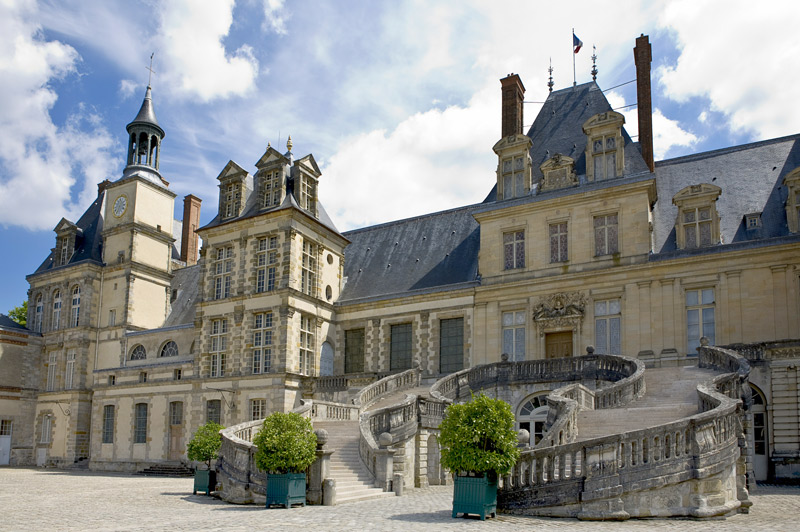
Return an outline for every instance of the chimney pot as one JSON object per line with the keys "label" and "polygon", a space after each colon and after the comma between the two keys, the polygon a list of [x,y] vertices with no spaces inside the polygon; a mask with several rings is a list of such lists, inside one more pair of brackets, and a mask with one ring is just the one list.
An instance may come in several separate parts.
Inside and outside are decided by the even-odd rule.
{"label": "chimney pot", "polygon": [[201,199],[190,194],[184,197],[184,209],[182,225],[181,248],[181,261],[185,262],[188,267],[197,263],[198,249],[198,236],[195,231],[199,226]]}
{"label": "chimney pot", "polygon": [[648,36],[643,34],[635,40],[634,56],[636,70],[639,137],[639,142],[642,155],[651,172],[654,172],[653,135],[652,128],[651,68],[652,54]]}

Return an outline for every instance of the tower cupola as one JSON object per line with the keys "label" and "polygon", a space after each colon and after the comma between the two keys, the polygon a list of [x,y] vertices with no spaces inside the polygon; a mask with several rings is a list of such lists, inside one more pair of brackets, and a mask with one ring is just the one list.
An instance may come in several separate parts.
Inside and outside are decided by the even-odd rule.
{"label": "tower cupola", "polygon": [[149,174],[150,179],[163,183],[163,179],[159,173],[159,161],[162,141],[165,136],[165,131],[158,125],[153,106],[150,86],[148,85],[143,103],[136,117],[126,127],[129,137],[127,163],[124,175],[126,176],[135,173],[145,176]]}

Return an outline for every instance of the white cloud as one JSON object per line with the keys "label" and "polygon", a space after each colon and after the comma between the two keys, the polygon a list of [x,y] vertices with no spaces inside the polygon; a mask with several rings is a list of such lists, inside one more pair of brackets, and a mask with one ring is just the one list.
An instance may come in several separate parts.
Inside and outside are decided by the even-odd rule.
{"label": "white cloud", "polygon": [[743,0],[716,0],[712,1],[680,0],[667,5],[659,20],[661,26],[673,32],[682,51],[676,65],[658,67],[656,74],[667,95],[679,103],[702,95],[710,99],[712,111],[719,111],[729,116],[731,132],[754,131],[762,139],[796,132],[800,121],[800,111],[793,88],[800,85],[800,70],[793,68],[800,53],[800,42],[794,36],[800,23],[800,11],[794,1],[775,1],[756,3]]}
{"label": "white cloud", "polygon": [[229,34],[233,20],[234,0],[177,0],[163,3],[160,10],[161,20],[160,33],[156,40],[163,46],[160,51],[166,65],[164,77],[173,84],[177,92],[188,98],[198,97],[204,101],[245,95],[254,90],[259,67],[252,48],[248,45],[242,45],[232,53],[228,53],[222,41]]}
{"label": "white cloud", "polygon": [[140,85],[132,80],[123,79],[120,82],[119,92],[123,100],[127,99],[139,92]]}
{"label": "white cloud", "polygon": [[[37,9],[30,3],[12,3],[0,7],[0,62],[0,78],[15,82],[0,84],[0,128],[8,133],[0,137],[0,224],[21,226],[31,229],[52,229],[58,217],[63,216],[76,220],[96,192],[95,184],[106,177],[116,163],[109,153],[115,144],[106,130],[99,126],[100,119],[89,109],[79,106],[78,112],[68,118],[64,127],[57,127],[49,114],[58,97],[50,84],[76,72],[76,66],[80,59],[74,48],[57,41],[44,39],[39,26],[33,20],[37,18]],[[84,132],[88,124],[90,133]]]}
{"label": "white cloud", "polygon": [[290,16],[284,5],[284,0],[263,0],[263,8],[265,20],[261,27],[265,31],[271,31],[279,35],[283,35],[287,34],[286,24]]}

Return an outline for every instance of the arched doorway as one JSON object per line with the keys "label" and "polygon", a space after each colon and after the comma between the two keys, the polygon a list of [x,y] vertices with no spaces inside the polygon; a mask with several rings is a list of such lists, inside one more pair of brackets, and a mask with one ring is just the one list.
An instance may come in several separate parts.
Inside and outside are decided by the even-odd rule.
{"label": "arched doorway", "polygon": [[768,421],[765,396],[757,387],[751,384],[753,404],[751,410],[753,418],[753,430],[754,460],[753,467],[756,480],[759,481],[767,480],[769,472],[769,468]]}
{"label": "arched doorway", "polygon": [[442,484],[443,475],[442,473],[440,461],[440,452],[437,435],[430,435],[427,442],[427,476],[429,485],[438,485]]}
{"label": "arched doorway", "polygon": [[530,435],[530,445],[534,447],[542,438],[549,408],[548,407],[545,398],[551,392],[543,392],[524,400],[518,410],[517,419],[518,429],[524,429],[529,431]]}
{"label": "arched doorway", "polygon": [[334,350],[330,343],[326,341],[322,344],[320,356],[320,369],[319,376],[332,376],[334,373]]}

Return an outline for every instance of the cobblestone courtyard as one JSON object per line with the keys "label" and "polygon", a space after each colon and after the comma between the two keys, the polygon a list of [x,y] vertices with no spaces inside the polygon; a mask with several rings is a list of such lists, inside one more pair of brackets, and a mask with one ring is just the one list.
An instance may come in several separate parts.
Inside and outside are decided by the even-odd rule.
{"label": "cobblestone courtyard", "polygon": [[510,530],[611,531],[677,530],[788,531],[798,530],[797,517],[800,513],[800,487],[761,486],[752,497],[754,504],[749,515],[739,515],[723,520],[704,521],[684,520],[632,520],[621,523],[582,522],[572,519],[554,519],[501,516],[482,522],[476,519],[450,518],[452,491],[450,487],[434,487],[422,490],[410,490],[404,497],[354,503],[332,507],[311,506],[302,508],[267,510],[259,506],[235,506],[201,495],[192,495],[192,478],[157,478],[118,474],[11,468],[2,468],[0,472],[0,531],[92,530],[226,530],[233,531],[274,530],[367,531],[464,530]]}

